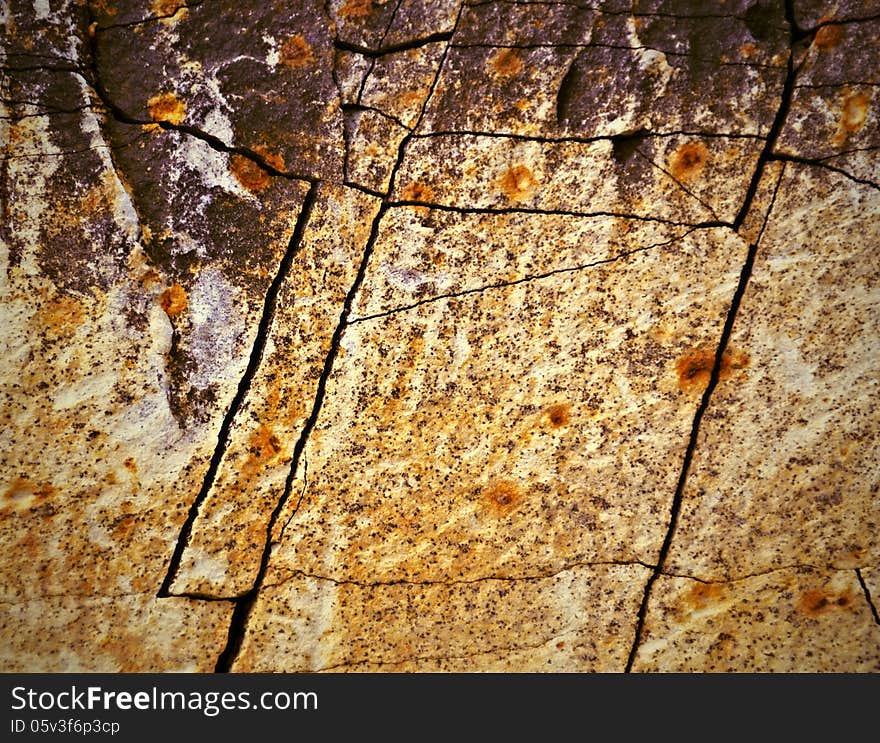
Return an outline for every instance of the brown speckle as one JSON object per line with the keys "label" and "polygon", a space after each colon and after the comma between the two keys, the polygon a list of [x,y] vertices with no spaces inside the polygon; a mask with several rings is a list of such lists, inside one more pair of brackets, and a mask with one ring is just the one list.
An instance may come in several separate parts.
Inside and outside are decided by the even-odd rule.
{"label": "brown speckle", "polygon": [[[675,368],[677,373],[679,388],[685,392],[703,391],[709,382],[715,361],[715,350],[708,348],[698,348],[689,351],[680,356],[675,363]],[[723,353],[721,366],[719,373],[719,380],[729,377],[733,370],[739,370],[748,367],[751,358],[745,353],[729,348]]]}
{"label": "brown speckle", "polygon": [[530,196],[534,189],[536,181],[532,172],[529,168],[524,165],[517,165],[509,168],[502,176],[499,181],[499,185],[503,193],[512,201],[521,201]]}
{"label": "brown speckle", "polygon": [[695,610],[703,609],[719,602],[726,596],[726,590],[724,585],[716,583],[696,583],[684,598],[685,602],[690,609]]}
{"label": "brown speckle", "polygon": [[184,288],[178,284],[174,284],[163,292],[160,296],[160,305],[169,317],[173,318],[179,315],[187,309],[188,305],[187,297]]}
{"label": "brown speckle", "polygon": [[174,93],[161,93],[149,99],[148,106],[151,117],[156,121],[164,121],[176,125],[181,124],[185,117],[186,112],[184,103]]}
{"label": "brown speckle", "polygon": [[489,60],[489,64],[492,70],[501,77],[508,78],[515,76],[523,69],[523,63],[514,49],[508,48],[504,48],[495,53]]}
{"label": "brown speckle", "polygon": [[258,430],[251,436],[250,443],[251,452],[261,459],[268,459],[277,455],[282,449],[281,443],[279,439],[269,426],[261,424]]}
{"label": "brown speckle", "polygon": [[683,181],[691,180],[700,175],[709,159],[709,153],[704,143],[700,142],[689,142],[680,146],[673,154],[669,160],[669,169],[674,178]]}
{"label": "brown speckle", "polygon": [[309,65],[314,63],[315,59],[311,45],[308,42],[300,33],[287,38],[281,46],[280,53],[280,60],[286,66],[293,69]]}
{"label": "brown speckle", "polygon": [[509,480],[499,480],[490,484],[484,491],[484,496],[489,505],[500,515],[505,515],[514,509],[522,497],[522,493],[519,487],[513,482]]}
{"label": "brown speckle", "polygon": [[839,595],[830,595],[818,590],[814,590],[806,593],[802,596],[797,607],[800,612],[808,616],[815,617],[822,615],[827,611],[836,608],[844,608],[849,605],[851,601],[851,597],[847,594]]}

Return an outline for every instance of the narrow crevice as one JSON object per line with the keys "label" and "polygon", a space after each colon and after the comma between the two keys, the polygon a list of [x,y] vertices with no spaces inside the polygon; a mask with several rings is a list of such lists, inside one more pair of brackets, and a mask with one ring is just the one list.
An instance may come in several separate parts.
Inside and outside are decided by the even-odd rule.
{"label": "narrow crevice", "polygon": [[[230,672],[243,643],[250,614],[261,589],[268,567],[274,542],[272,536],[277,522],[290,499],[294,479],[309,436],[317,422],[323,403],[328,383],[341,348],[341,344],[355,298],[364,279],[379,232],[381,220],[390,207],[386,196],[374,217],[355,278],[346,295],[338,323],[330,342],[330,347],[319,379],[311,412],[295,445],[283,492],[271,514],[266,528],[266,538],[257,573],[251,588],[236,600],[228,631],[227,644],[216,661],[215,672],[220,673]],[[397,159],[390,175],[389,194],[393,191],[395,179],[402,163],[408,142],[412,135],[408,133],[399,144]],[[443,54],[428,95],[422,105],[415,129],[421,121],[428,102],[433,94],[448,51],[448,47]],[[302,490],[298,500],[284,525],[285,530],[299,508],[306,490]],[[399,0],[385,33],[387,34],[401,1]],[[460,6],[455,24],[457,28],[463,6]]]}
{"label": "narrow crevice", "polygon": [[[672,543],[683,501],[684,489],[698,441],[700,426],[720,377],[724,357],[733,329],[734,323],[750,279],[760,241],[772,211],[782,178],[782,172],[775,184],[773,195],[758,236],[749,246],[745,262],[741,270],[739,280],[728,311],[716,351],[710,378],[696,411],[670,510],[669,524],[657,559],[657,568],[648,579],[645,586],[643,599],[638,613],[637,624],[625,671],[631,672],[641,640],[653,585],[662,573]],[[792,40],[788,63],[788,71],[779,106],[741,208],[732,225],[732,229],[738,230],[748,214],[754,199],[768,159],[788,112],[796,72],[793,65],[794,47],[796,30],[792,24]],[[787,0],[787,16],[792,19],[791,0]]]}
{"label": "narrow crevice", "polygon": [[677,178],[666,168],[656,162],[636,147],[635,151],[635,155],[640,157],[652,167],[657,169],[671,180],[680,190],[707,210],[714,219],[720,221],[720,217],[710,203],[701,197],[685,185],[682,181]]}
{"label": "narrow crevice", "polygon": [[199,0],[189,3],[181,3],[176,6],[172,12],[159,15],[148,16],[135,20],[122,23],[116,23],[101,25],[96,23],[95,30],[96,34],[111,29],[128,28],[144,25],[169,19],[174,17],[182,10],[187,10],[197,8],[210,0]]}
{"label": "narrow crevice", "polygon": [[194,524],[203,503],[211,490],[219,467],[226,450],[232,425],[243,403],[261,361],[275,312],[279,292],[297,253],[317,195],[318,183],[313,183],[305,197],[293,234],[275,276],[267,289],[262,312],[246,369],[239,382],[237,390],[222,422],[218,436],[218,441],[198,495],[192,503],[174,549],[165,578],[158,592],[159,597],[171,596],[170,589],[179,569],[183,554],[188,544]]}
{"label": "narrow crevice", "polygon": [[875,623],[880,624],[880,614],[878,611],[877,605],[875,604],[869,588],[861,573],[861,569],[857,568],[855,571],[866,600],[871,610]]}
{"label": "narrow crevice", "polygon": [[[844,169],[826,162],[828,158],[814,159],[782,153],[774,153],[768,156],[768,160],[793,163],[805,166],[821,168],[841,175],[854,182],[880,190],[880,183],[871,180],[858,177]],[[840,155],[833,155],[829,157],[837,157]]]}
{"label": "narrow crevice", "polygon": [[724,133],[693,130],[652,131],[641,129],[636,132],[610,135],[606,134],[590,136],[567,135],[553,136],[529,135],[507,132],[497,132],[477,130],[439,130],[415,133],[412,138],[423,139],[446,137],[472,137],[500,139],[549,144],[580,143],[585,144],[592,144],[605,141],[616,142],[627,137],[638,136],[642,139],[675,137],[679,136],[698,137],[708,139],[747,139],[763,141],[767,138],[761,135],[748,133]]}
{"label": "narrow crevice", "polygon": [[85,70],[81,65],[75,65],[68,63],[60,66],[52,66],[45,64],[38,64],[23,66],[12,66],[6,65],[0,66],[0,71],[6,74],[10,74],[22,72],[65,72],[83,74]]}
{"label": "narrow crevice", "polygon": [[356,113],[371,112],[381,116],[393,122],[407,131],[411,131],[409,127],[401,120],[393,115],[374,107],[358,103],[358,104],[345,103],[341,104],[340,108],[343,113]]}
{"label": "narrow crevice", "polygon": [[415,50],[435,43],[448,42],[452,37],[452,31],[440,32],[427,36],[393,45],[381,46],[375,49],[337,39],[334,42],[334,46],[337,50],[355,53],[367,58],[375,59],[392,54]]}
{"label": "narrow crevice", "polygon": [[852,567],[841,568],[830,565],[820,565],[805,563],[794,563],[751,573],[747,573],[724,578],[704,578],[684,573],[680,573],[661,570],[661,574],[665,577],[678,578],[694,581],[706,585],[726,585],[745,581],[781,572],[799,570],[813,570],[819,572],[848,572]]}
{"label": "narrow crevice", "polygon": [[347,579],[340,579],[314,574],[299,570],[293,571],[284,579],[270,584],[264,584],[266,588],[284,585],[292,580],[303,578],[332,583],[341,586],[354,586],[366,589],[396,586],[451,586],[468,585],[491,582],[531,582],[548,580],[564,573],[587,567],[620,566],[639,566],[653,571],[657,566],[637,560],[598,560],[594,561],[581,561],[568,564],[551,572],[509,576],[499,575],[490,575],[467,579],[457,579],[417,580],[403,578],[383,581],[359,581]]}
{"label": "narrow crevice", "polygon": [[662,242],[629,250],[610,257],[575,266],[564,267],[550,270],[540,274],[530,274],[518,279],[498,282],[444,294],[428,297],[408,305],[401,306],[385,311],[351,319],[350,324],[369,321],[404,312],[427,304],[486,292],[492,290],[509,287],[539,281],[562,274],[579,272],[593,267],[614,263],[640,253],[672,244],[681,240],[699,228],[691,228],[682,234]]}
{"label": "narrow crevice", "polygon": [[219,138],[194,126],[183,124],[174,124],[165,120],[141,119],[130,115],[114,102],[102,82],[98,68],[97,35],[91,34],[88,40],[90,51],[90,76],[84,72],[78,72],[90,86],[109,114],[120,123],[138,126],[156,126],[164,130],[189,135],[202,141],[216,151],[228,154],[234,154],[249,159],[262,169],[271,175],[293,180],[301,180],[313,185],[319,180],[313,175],[280,170],[267,161],[261,154],[247,147],[230,145]]}
{"label": "narrow crevice", "polygon": [[342,185],[344,186],[378,198],[385,198],[388,194],[368,187],[349,180],[345,180]]}
{"label": "narrow crevice", "polygon": [[683,222],[655,216],[622,212],[606,211],[583,212],[563,209],[547,209],[535,207],[462,207],[453,205],[415,200],[396,200],[388,203],[389,208],[408,207],[418,207],[460,214],[487,214],[492,215],[527,214],[565,216],[583,218],[610,217],[629,220],[664,224],[672,226],[687,227],[698,229],[716,227],[730,227],[732,223],[721,220],[709,220],[698,222]]}
{"label": "narrow crevice", "polygon": [[[356,103],[360,104],[367,82],[375,67],[376,57],[368,57],[370,60],[369,66],[364,74],[355,99]],[[399,10],[403,0],[395,0],[395,6],[393,11],[379,41],[379,46],[381,47],[391,28]],[[333,43],[339,43],[338,40]]]}

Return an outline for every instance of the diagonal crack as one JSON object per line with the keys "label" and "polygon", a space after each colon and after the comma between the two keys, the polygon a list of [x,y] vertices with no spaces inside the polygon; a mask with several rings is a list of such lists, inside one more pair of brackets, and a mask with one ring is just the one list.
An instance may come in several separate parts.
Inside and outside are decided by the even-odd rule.
{"label": "diagonal crack", "polygon": [[841,175],[854,182],[880,190],[880,183],[872,180],[858,177],[843,168],[833,165],[825,160],[838,157],[847,153],[840,153],[829,156],[825,158],[818,158],[814,159],[782,153],[774,153],[768,156],[768,159],[783,162],[789,162],[812,167],[822,168]]}
{"label": "diagonal crack", "polygon": [[[647,581],[626,669],[627,673],[631,672],[640,643],[653,586],[661,574],[671,546],[683,500],[684,489],[697,444],[701,422],[708,408],[712,394],[719,381],[723,358],[733,330],[733,326],[753,269],[759,243],[773,208],[784,171],[784,166],[777,178],[770,204],[760,231],[754,242],[749,245],[747,256],[725,321],[716,351],[710,378],[694,417],[691,432],[683,460],[670,511],[669,525],[657,559],[657,568]],[[794,64],[794,47],[800,33],[794,22],[792,0],[786,0],[786,15],[790,25],[790,49],[787,65],[787,73],[778,108],[745,196],[744,202],[732,225],[734,230],[739,230],[751,208],[761,179],[789,110],[797,71]]]}
{"label": "diagonal crack", "polygon": [[859,582],[863,591],[866,600],[871,610],[874,620],[878,624],[880,624],[880,614],[872,596],[868,586],[861,573],[861,569],[857,568],[855,570]]}

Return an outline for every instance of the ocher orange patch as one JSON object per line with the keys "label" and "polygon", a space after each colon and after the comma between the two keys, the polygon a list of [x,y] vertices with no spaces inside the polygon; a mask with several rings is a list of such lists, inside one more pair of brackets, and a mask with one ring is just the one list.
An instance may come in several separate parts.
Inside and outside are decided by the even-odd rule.
{"label": "ocher orange patch", "polygon": [[[715,360],[715,350],[707,348],[698,348],[687,352],[678,358],[675,363],[675,367],[678,378],[679,388],[686,392],[703,391],[708,384],[710,379]],[[739,370],[748,367],[750,360],[749,354],[729,348],[723,353],[719,376],[719,380],[729,377],[733,370]]]}
{"label": "ocher orange patch", "polygon": [[490,68],[497,74],[505,78],[510,78],[520,73],[523,68],[523,62],[514,49],[506,48],[501,49],[492,56],[489,61]]}
{"label": "ocher orange patch", "polygon": [[672,175],[678,180],[686,181],[694,179],[701,174],[709,159],[709,153],[704,143],[700,142],[689,142],[680,146],[669,159],[669,168]]}
{"label": "ocher orange patch", "polygon": [[13,511],[22,511],[39,505],[47,500],[57,493],[57,488],[47,483],[36,483],[18,476],[5,490],[2,497],[3,506],[0,510],[0,514],[7,514]]}
{"label": "ocher orange patch", "polygon": [[[839,43],[843,34],[841,25],[823,25],[818,30],[815,35],[813,43],[816,48],[825,50],[836,47]],[[826,17],[822,19],[822,23],[832,20]]]}
{"label": "ocher orange patch", "polygon": [[183,5],[183,0],[153,0],[151,7],[154,15],[159,16],[167,16],[172,15]]}
{"label": "ocher orange patch", "polygon": [[350,20],[368,17],[372,11],[373,5],[372,0],[348,0],[339,12],[340,16]]}
{"label": "ocher orange patch", "polygon": [[552,406],[546,410],[546,416],[552,428],[559,428],[566,425],[570,422],[570,405],[566,404],[558,404]]}
{"label": "ocher orange patch", "polygon": [[691,610],[697,610],[706,608],[721,601],[726,596],[726,590],[724,585],[715,583],[696,583],[684,598],[685,603]]}
{"label": "ocher orange patch", "polygon": [[286,66],[293,69],[309,65],[314,63],[315,59],[311,45],[308,42],[300,33],[289,37],[282,45],[280,51],[280,60]]}
{"label": "ocher orange patch", "polygon": [[505,515],[513,510],[522,498],[522,492],[518,486],[513,482],[508,480],[499,480],[492,483],[485,489],[483,494],[486,502],[494,511],[500,515]]}
{"label": "ocher orange patch", "polygon": [[249,443],[251,453],[260,459],[270,459],[278,454],[282,448],[280,440],[268,425],[261,424],[257,431],[251,436]]}
{"label": "ocher orange patch", "polygon": [[531,170],[524,165],[517,165],[508,169],[501,177],[498,183],[501,190],[511,201],[522,201],[529,197],[532,193],[537,182]]}
{"label": "ocher orange patch", "polygon": [[184,288],[178,284],[174,284],[161,294],[159,299],[160,305],[169,317],[173,318],[179,315],[187,309],[188,305],[187,297]]}
{"label": "ocher orange patch", "polygon": [[156,121],[164,121],[176,125],[181,124],[185,117],[186,112],[184,103],[174,93],[161,93],[149,99],[148,106],[151,117]]}
{"label": "ocher orange patch", "polygon": [[34,315],[34,320],[40,327],[49,332],[49,336],[70,335],[84,320],[84,311],[82,305],[72,297],[62,296],[50,301]]}
{"label": "ocher orange patch", "polygon": [[841,113],[837,131],[833,139],[833,144],[838,147],[843,145],[849,136],[860,130],[864,125],[867,119],[870,107],[870,99],[868,95],[863,93],[849,93],[844,95],[841,105]]}
{"label": "ocher orange patch", "polygon": [[254,192],[259,192],[265,190],[271,182],[269,173],[250,158],[237,154],[230,156],[230,170],[238,181],[247,189]]}
{"label": "ocher orange patch", "polygon": [[821,615],[832,609],[844,609],[852,603],[852,597],[848,592],[838,595],[833,595],[817,590],[806,592],[801,598],[797,607],[800,612],[809,616],[816,617]]}
{"label": "ocher orange patch", "polygon": [[406,185],[401,192],[401,198],[406,201],[431,202],[434,197],[433,189],[429,186],[418,181],[415,181]]}

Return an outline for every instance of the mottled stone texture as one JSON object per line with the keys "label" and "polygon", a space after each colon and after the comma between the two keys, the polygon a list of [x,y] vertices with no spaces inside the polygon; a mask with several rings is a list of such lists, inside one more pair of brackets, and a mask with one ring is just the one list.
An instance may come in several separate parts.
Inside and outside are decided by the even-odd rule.
{"label": "mottled stone texture", "polygon": [[872,2],[631,0],[550,3],[442,0],[227,1],[10,0],[0,10],[0,345],[0,671],[262,671],[873,672],[880,670],[880,475],[876,402],[880,352],[877,8]]}

